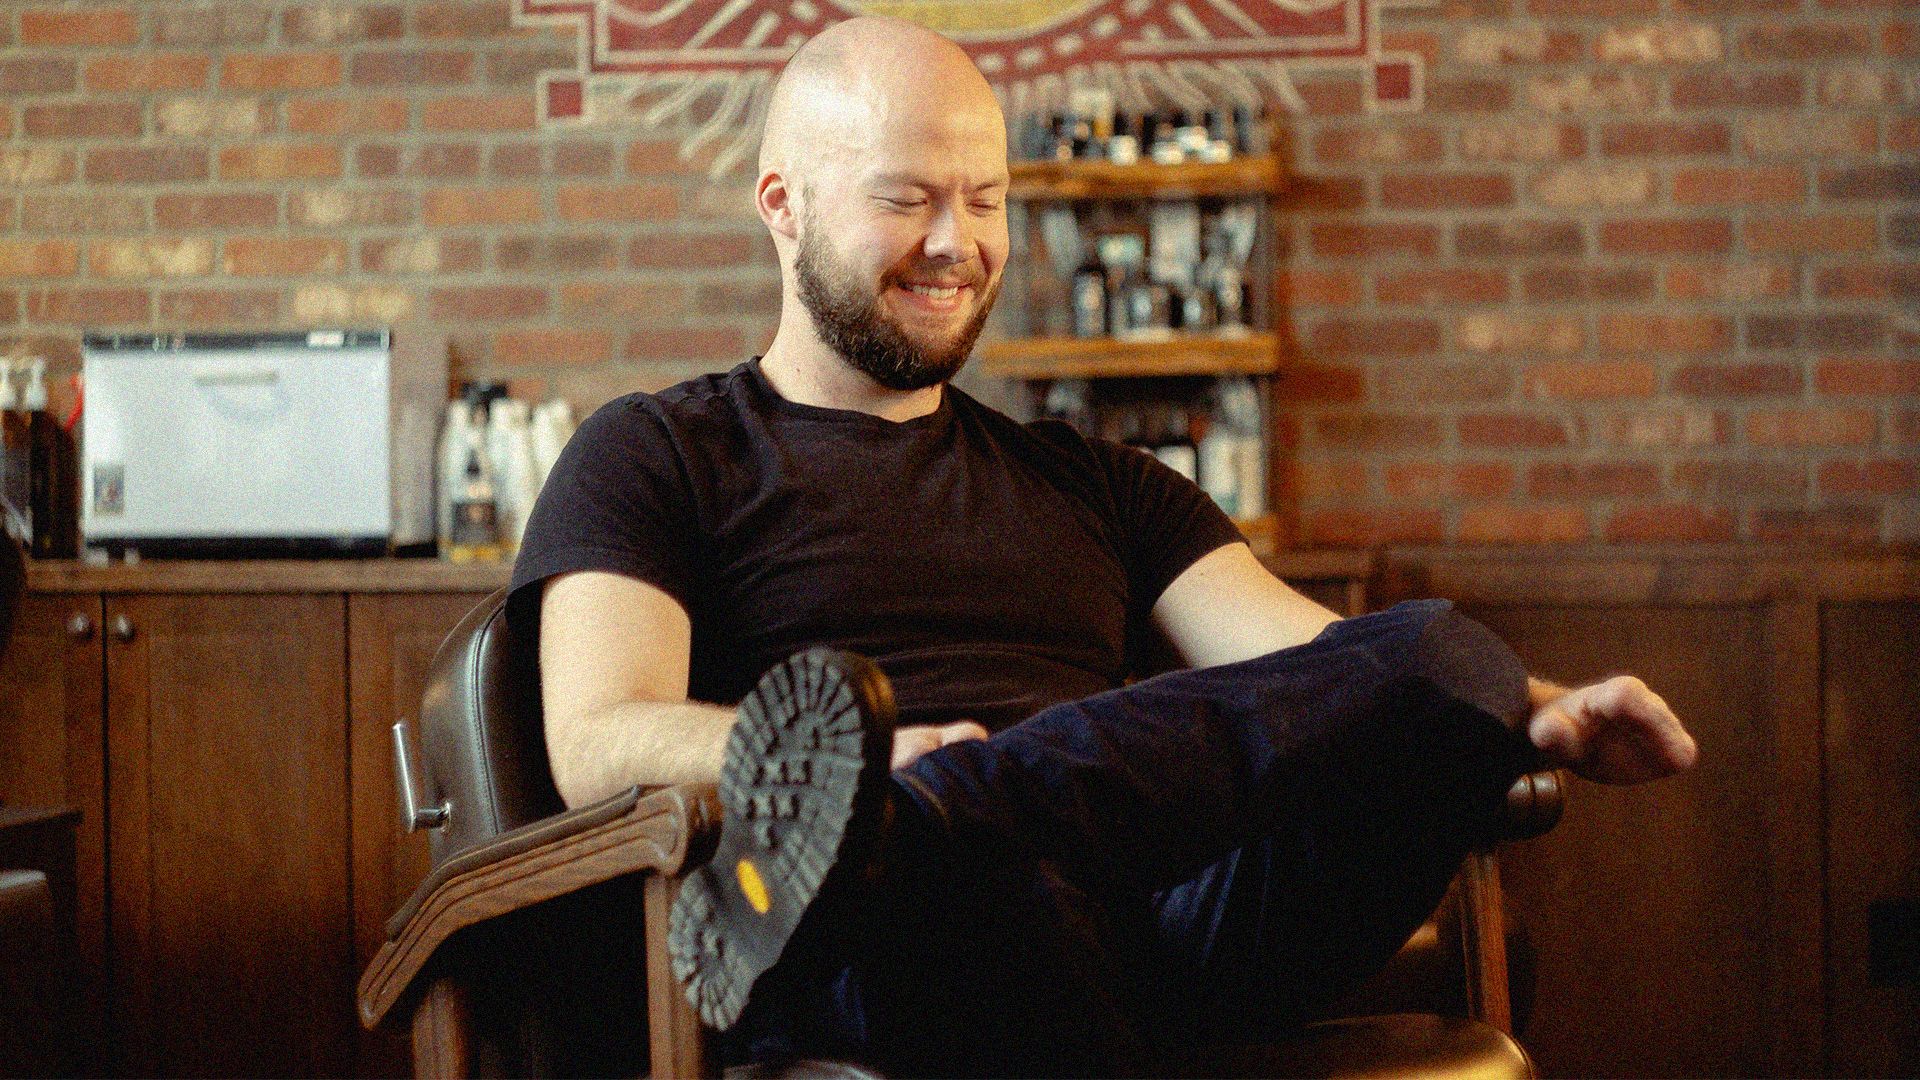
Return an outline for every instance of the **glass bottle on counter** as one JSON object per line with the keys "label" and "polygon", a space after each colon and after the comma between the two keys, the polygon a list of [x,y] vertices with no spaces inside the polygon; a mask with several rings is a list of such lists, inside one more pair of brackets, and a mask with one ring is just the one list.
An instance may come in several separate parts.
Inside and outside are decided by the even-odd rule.
{"label": "glass bottle on counter", "polygon": [[507,552],[517,550],[543,478],[537,478],[531,442],[529,405],[524,401],[508,398],[496,402],[492,407],[488,434],[490,455],[495,459],[495,494],[500,537]]}
{"label": "glass bottle on counter", "polygon": [[498,560],[505,554],[500,536],[496,490],[487,453],[478,431],[469,436],[463,482],[452,503],[452,518],[447,555],[451,562],[461,563]]}
{"label": "glass bottle on counter", "polygon": [[436,534],[441,555],[450,558],[453,532],[453,506],[464,484],[467,452],[473,425],[472,407],[463,397],[449,401],[436,455],[435,493],[436,501]]}
{"label": "glass bottle on counter", "polygon": [[530,423],[530,444],[534,467],[533,488],[537,494],[573,433],[575,424],[571,405],[563,399],[553,398],[533,408]]}

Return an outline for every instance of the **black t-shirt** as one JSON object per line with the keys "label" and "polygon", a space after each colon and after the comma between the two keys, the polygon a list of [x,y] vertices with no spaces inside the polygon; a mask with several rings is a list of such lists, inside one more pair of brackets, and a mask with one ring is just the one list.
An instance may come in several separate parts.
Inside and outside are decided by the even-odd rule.
{"label": "black t-shirt", "polygon": [[1201,556],[1242,537],[1203,491],[1144,452],[1084,437],[1060,421],[1016,422],[949,386],[936,412],[904,422],[787,401],[768,384],[756,360],[652,394],[632,394],[605,405],[583,423],[549,476],[527,526],[513,577],[516,604],[539,594],[527,586],[571,570],[606,570],[642,579],[675,597],[689,612],[693,632],[689,697],[728,704],[744,696],[764,670],[802,648],[826,644],[868,655],[892,678],[904,723],[940,723],[969,717],[996,731],[1050,705],[1121,685],[1147,639],[1149,610],[1167,585]]}

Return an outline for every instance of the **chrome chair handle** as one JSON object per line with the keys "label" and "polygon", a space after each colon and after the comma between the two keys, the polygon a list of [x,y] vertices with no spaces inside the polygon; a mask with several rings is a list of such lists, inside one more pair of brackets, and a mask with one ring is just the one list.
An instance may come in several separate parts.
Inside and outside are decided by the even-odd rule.
{"label": "chrome chair handle", "polygon": [[405,720],[394,724],[392,730],[394,746],[396,788],[401,819],[409,833],[425,828],[430,829],[444,825],[450,816],[450,804],[444,800],[435,805],[423,805],[428,790],[426,781],[419,771],[419,757],[412,732]]}

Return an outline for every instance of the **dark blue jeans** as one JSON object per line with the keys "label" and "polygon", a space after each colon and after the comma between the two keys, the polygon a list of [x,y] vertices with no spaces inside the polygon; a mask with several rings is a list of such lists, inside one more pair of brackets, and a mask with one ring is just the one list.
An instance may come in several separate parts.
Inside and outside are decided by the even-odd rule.
{"label": "dark blue jeans", "polygon": [[749,1007],[739,1050],[849,1056],[898,1074],[1112,1074],[1164,1070],[1167,1054],[1199,1041],[1258,1042],[1285,1031],[1378,969],[1435,907],[1463,856],[1486,839],[1508,786],[1537,760],[1515,726],[1528,712],[1525,670],[1506,645],[1444,601],[1418,601],[1333,624],[1310,643],[1236,664],[1174,672],[1046,710],[986,740],[948,745],[896,773],[904,838],[884,896],[861,911],[858,939],[836,967],[770,972]]}

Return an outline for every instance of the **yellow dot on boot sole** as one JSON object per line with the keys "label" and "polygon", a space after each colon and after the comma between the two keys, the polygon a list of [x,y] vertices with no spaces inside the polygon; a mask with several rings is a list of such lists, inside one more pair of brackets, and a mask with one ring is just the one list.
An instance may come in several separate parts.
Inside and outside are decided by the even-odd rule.
{"label": "yellow dot on boot sole", "polygon": [[765,915],[770,909],[769,895],[766,885],[756,867],[750,860],[742,859],[736,865],[736,877],[743,893],[756,912]]}

